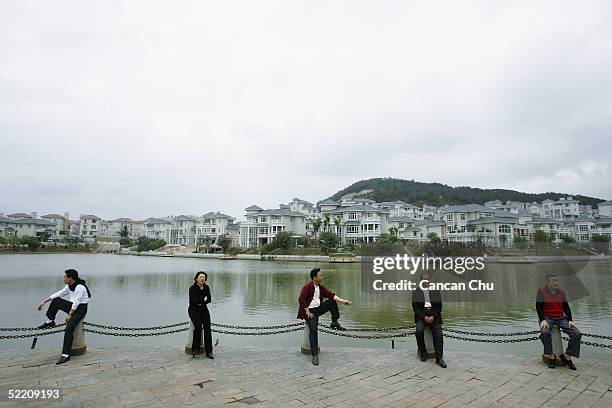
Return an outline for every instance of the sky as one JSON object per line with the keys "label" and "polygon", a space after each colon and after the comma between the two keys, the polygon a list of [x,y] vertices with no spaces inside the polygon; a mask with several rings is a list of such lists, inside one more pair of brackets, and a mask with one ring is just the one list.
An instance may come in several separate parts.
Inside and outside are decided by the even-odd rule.
{"label": "sky", "polygon": [[6,1],[0,7],[0,213],[21,212],[95,214],[105,219],[224,212],[241,220],[248,205],[273,208],[296,197],[316,202],[363,178],[390,177],[485,188],[505,188],[528,192],[558,192],[612,199],[612,4],[608,1],[238,1]]}

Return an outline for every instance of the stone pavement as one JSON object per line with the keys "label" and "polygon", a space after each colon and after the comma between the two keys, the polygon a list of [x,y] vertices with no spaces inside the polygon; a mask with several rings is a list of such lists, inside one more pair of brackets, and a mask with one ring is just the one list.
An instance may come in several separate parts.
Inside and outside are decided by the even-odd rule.
{"label": "stone pavement", "polygon": [[[331,406],[354,407],[448,407],[467,406],[534,407],[539,406],[612,407],[612,361],[577,360],[578,371],[572,371],[564,367],[548,369],[537,355],[529,358],[507,355],[460,352],[448,352],[444,357],[450,368],[442,369],[429,360],[425,363],[420,362],[413,351],[354,348],[325,348],[323,344],[318,368],[312,365],[309,356],[300,354],[298,346],[291,348],[246,347],[239,349],[216,347],[214,361],[202,357],[194,359],[180,347],[89,348],[85,355],[74,357],[64,366],[55,366],[59,350],[20,350],[0,352],[0,406],[124,407],[173,407],[178,406],[239,408],[244,407],[324,407]],[[62,401],[8,401],[8,389],[37,388],[62,386],[64,394]]]}

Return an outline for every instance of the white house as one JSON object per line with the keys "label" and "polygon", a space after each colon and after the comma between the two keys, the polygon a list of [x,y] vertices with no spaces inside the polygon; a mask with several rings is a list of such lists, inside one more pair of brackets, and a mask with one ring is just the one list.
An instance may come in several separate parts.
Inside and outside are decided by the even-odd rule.
{"label": "white house", "polygon": [[67,212],[63,215],[55,214],[47,214],[40,217],[53,223],[58,234],[59,235],[68,235],[69,231],[69,216]]}
{"label": "white house", "polygon": [[377,204],[376,206],[386,210],[389,212],[389,217],[407,217],[412,219],[417,220],[423,219],[423,213],[422,209],[414,205],[406,203],[400,200],[392,202],[382,202]]}
{"label": "white house", "polygon": [[240,223],[240,246],[245,247],[254,247],[263,245],[271,242],[278,233],[282,231],[288,231],[300,235],[306,235],[306,225],[305,221],[306,217],[304,213],[293,211],[287,208],[271,209],[264,210],[260,207],[253,205],[246,209],[246,221]]}
{"label": "white house", "polygon": [[79,218],[79,226],[80,236],[84,238],[89,237],[93,238],[101,234],[101,218],[94,215],[81,215]]}
{"label": "white house", "polygon": [[388,233],[388,211],[384,209],[374,207],[370,205],[355,205],[353,206],[342,206],[330,211],[322,211],[323,218],[327,214],[329,214],[330,220],[329,231],[334,232],[340,236],[343,245],[361,242],[367,243],[376,241],[382,233]]}
{"label": "white house", "polygon": [[233,233],[237,230],[232,226],[231,232],[227,230],[228,225],[233,224],[235,218],[217,211],[218,212],[210,212],[203,215],[196,225],[196,231],[195,242],[199,244],[205,242],[212,244],[217,242],[217,239],[221,236],[226,234]]}
{"label": "white house", "polygon": [[550,200],[546,200],[542,202],[542,218],[549,218],[557,220],[563,220],[579,218],[580,216],[580,208],[579,201],[570,196],[566,197],[563,197],[556,201]]}
{"label": "white house", "polygon": [[606,201],[598,204],[598,215],[601,217],[612,217],[612,200],[608,201]]}
{"label": "white house", "polygon": [[152,239],[162,239],[169,243],[171,242],[171,233],[173,225],[172,222],[167,219],[160,218],[156,218],[152,217],[147,219],[143,221],[142,235]]}
{"label": "white house", "polygon": [[6,237],[13,236],[23,237],[28,236],[42,238],[46,233],[50,237],[57,237],[57,231],[54,223],[45,219],[32,218],[31,216],[28,218],[20,218],[22,219],[4,217],[0,217],[0,236]]}
{"label": "white house", "polygon": [[184,215],[179,215],[171,219],[172,225],[169,238],[168,243],[183,245],[196,245],[196,225],[200,222],[196,217]]}

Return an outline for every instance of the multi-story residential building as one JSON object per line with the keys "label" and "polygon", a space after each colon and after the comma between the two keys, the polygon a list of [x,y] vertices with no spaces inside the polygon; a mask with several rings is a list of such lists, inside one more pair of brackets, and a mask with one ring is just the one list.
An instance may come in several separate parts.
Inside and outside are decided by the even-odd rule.
{"label": "multi-story residential building", "polygon": [[532,240],[536,230],[540,230],[550,235],[553,241],[558,241],[562,228],[564,222],[548,218],[533,217],[533,219],[525,223],[528,228],[529,235]]}
{"label": "multi-story residential building", "polygon": [[64,215],[54,214],[47,214],[40,217],[53,223],[57,232],[59,236],[64,236],[69,234],[69,214],[65,213]]}
{"label": "multi-story residential building", "polygon": [[591,241],[591,231],[594,230],[596,226],[595,219],[581,218],[572,221],[565,226],[567,229],[565,233],[571,236],[579,243],[585,243]]}
{"label": "multi-story residential building", "polygon": [[526,203],[526,209],[532,216],[541,217],[542,215],[542,204],[536,202]]}
{"label": "multi-story residential building", "polygon": [[160,218],[156,218],[152,217],[147,219],[143,221],[142,235],[152,239],[160,239],[164,240],[168,243],[171,243],[171,239],[176,238],[172,236],[172,229],[173,225],[172,222],[167,219]]}
{"label": "multi-story residential building", "polygon": [[601,217],[612,217],[612,200],[608,201],[606,201],[598,204],[598,216]]}
{"label": "multi-story residential building", "polygon": [[435,233],[437,237],[443,240],[446,239],[446,222],[440,220],[426,219],[424,220],[418,220],[413,222],[411,226],[407,227],[400,231],[400,236],[406,239],[418,241],[429,241],[428,235],[431,233]]}
{"label": "multi-story residential building", "polygon": [[340,206],[332,210],[321,210],[323,218],[328,214],[331,222],[327,228],[330,232],[334,232],[340,236],[343,245],[361,242],[367,243],[374,242],[379,238],[382,233],[388,233],[388,211],[384,209],[375,207],[368,205],[356,205],[352,206]]}
{"label": "multi-story residential building", "polygon": [[94,215],[81,215],[79,219],[79,226],[80,236],[84,238],[93,238],[101,234],[101,218]]}
{"label": "multi-story residential building", "polygon": [[237,223],[231,223],[226,225],[225,228],[225,236],[227,236],[230,240],[231,238],[231,247],[239,247],[240,245],[240,227],[241,223],[239,222]]}
{"label": "multi-story residential building", "polygon": [[[496,214],[496,210],[477,204],[467,204],[463,205],[457,205],[440,207],[438,210],[438,219],[446,222],[446,236],[449,241],[453,241],[454,234],[458,234],[467,232],[467,225],[468,221],[479,219],[485,217],[491,217]],[[459,241],[463,241],[463,238],[457,237]]]}
{"label": "multi-story residential building", "polygon": [[50,220],[34,218],[28,215],[28,217],[20,218],[16,218],[0,217],[0,236],[4,237],[15,236],[21,237],[30,236],[42,239],[46,234],[49,238],[57,238],[57,230]]}
{"label": "multi-story residential building", "polygon": [[127,228],[128,233],[128,237],[132,238],[136,238],[142,235],[143,221],[135,221],[129,218],[118,218],[108,221],[101,221],[102,236],[110,237],[114,237],[116,238],[121,236],[121,232],[124,227]]}
{"label": "multi-story residential building", "polygon": [[4,217],[15,220],[28,219],[37,218],[35,214],[37,213],[30,214],[24,213],[16,213],[12,214],[8,214]]}
{"label": "multi-story residential building", "polygon": [[[196,225],[196,231],[195,242],[199,245],[203,243],[211,244],[215,244],[219,237],[228,233],[227,228],[228,226],[233,224],[235,218],[220,212],[210,212],[203,215]],[[235,228],[233,226],[231,232],[235,232]]]}
{"label": "multi-story residential building", "polygon": [[458,234],[451,234],[449,241],[462,242],[475,242],[480,241],[486,246],[508,246],[513,245],[514,237],[518,235],[527,236],[527,228],[518,228],[518,216],[511,216],[515,213],[509,212],[505,215],[486,216],[468,221],[467,226],[467,232]]}
{"label": "multi-story residential building", "polygon": [[579,205],[579,212],[580,214],[578,218],[593,218],[593,210],[591,206],[589,205]]}
{"label": "multi-story residential building", "polygon": [[298,235],[306,235],[305,213],[293,211],[287,208],[271,209],[264,210],[260,207],[254,205],[246,208],[246,222],[240,223],[240,246],[245,247],[254,247],[270,243],[279,232],[284,231],[289,231]]}
{"label": "multi-story residential building", "polygon": [[196,245],[196,226],[200,220],[193,216],[180,215],[171,219],[172,225],[169,239],[167,242],[169,243],[183,245]]}
{"label": "multi-story residential building", "polygon": [[438,208],[434,206],[425,204],[422,207],[423,219],[434,220],[436,217],[438,210]]}
{"label": "multi-story residential building", "polygon": [[388,211],[389,213],[389,217],[406,217],[411,218],[415,220],[421,220],[424,218],[422,209],[414,205],[406,203],[400,200],[392,202],[382,202],[373,206],[379,207]]}
{"label": "multi-story residential building", "polygon": [[580,216],[580,212],[579,201],[570,196],[568,197],[563,197],[556,201],[550,200],[546,200],[542,202],[542,218],[551,218],[557,220],[565,220],[579,218]]}

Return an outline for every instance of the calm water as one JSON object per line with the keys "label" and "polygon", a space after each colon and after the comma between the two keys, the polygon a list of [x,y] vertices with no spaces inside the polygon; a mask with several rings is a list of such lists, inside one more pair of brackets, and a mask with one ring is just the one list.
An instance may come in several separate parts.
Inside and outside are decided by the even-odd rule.
{"label": "calm water", "polygon": [[[281,324],[299,322],[296,318],[298,293],[314,263],[289,262],[235,261],[80,254],[41,254],[37,255],[0,255],[0,327],[18,327],[39,325],[45,316],[34,308],[40,300],[62,287],[63,271],[68,268],[76,268],[86,280],[93,294],[87,320],[102,324],[122,326],[148,326],[170,324],[187,320],[188,289],[197,270],[208,271],[213,301],[209,306],[213,321],[227,324],[260,325]],[[535,330],[537,324],[534,302],[536,289],[542,285],[544,274],[552,269],[560,273],[567,269],[576,272],[580,282],[569,281],[560,283],[572,298],[571,304],[575,322],[585,332],[612,335],[612,303],[609,295],[612,291],[612,263],[599,261],[582,264],[575,264],[487,265],[486,279],[495,282],[499,296],[483,295],[466,299],[449,301],[444,304],[443,316],[445,327],[475,331],[496,332]],[[376,294],[362,290],[360,264],[322,264],[325,286],[353,302],[351,307],[340,306],[343,324],[348,327],[383,327],[413,324],[410,296]],[[185,345],[187,333],[156,337],[130,338],[102,336],[86,333],[88,347],[115,345]],[[509,344],[485,344],[445,339],[445,350],[503,352],[528,355],[540,353],[541,342]],[[234,336],[213,334],[213,338],[227,345],[279,344],[298,347],[304,335],[299,332],[274,336]],[[390,340],[358,340],[321,334],[320,346],[390,347]],[[32,339],[20,340],[0,340],[0,349],[28,348]],[[584,356],[612,359],[612,352],[583,345]],[[38,338],[38,347],[60,347],[61,336],[56,335]],[[415,350],[414,338],[396,341],[396,348]],[[605,342],[586,337],[587,341]],[[322,322],[330,323],[327,315]],[[58,322],[64,319],[61,311]]]}

